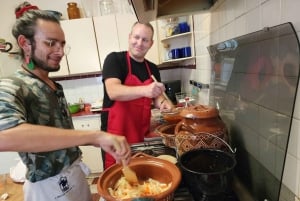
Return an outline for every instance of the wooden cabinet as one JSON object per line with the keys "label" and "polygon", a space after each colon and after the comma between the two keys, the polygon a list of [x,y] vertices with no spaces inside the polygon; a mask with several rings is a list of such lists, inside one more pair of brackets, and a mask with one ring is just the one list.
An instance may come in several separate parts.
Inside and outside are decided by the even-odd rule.
{"label": "wooden cabinet", "polygon": [[[98,17],[94,17],[94,23],[98,46],[101,63],[101,66],[103,66],[103,63],[106,57],[110,52],[116,51],[124,51],[128,50],[128,39],[133,25],[137,20],[136,16],[132,14],[118,14],[114,15],[109,15]],[[151,22],[154,28],[154,44],[147,53],[146,58],[152,62],[158,64],[159,62],[158,44],[157,37],[157,30],[156,22]]]}
{"label": "wooden cabinet", "polygon": [[93,72],[97,72],[101,70],[96,40],[92,18],[81,18],[77,19],[61,21],[61,25],[64,31],[67,45],[71,46],[68,54],[64,58],[61,63],[61,68],[59,72],[55,72],[50,74],[50,76],[61,76]]}
{"label": "wooden cabinet", "polygon": [[[116,14],[114,15],[108,15],[90,18],[84,18],[61,21],[61,25],[65,33],[66,42],[71,48],[68,54],[64,56],[63,60],[61,62],[61,69],[57,72],[50,73],[51,77],[72,75],[77,74],[96,72],[100,71],[106,56],[111,52],[116,51],[124,51],[128,50],[128,39],[132,26],[137,20],[136,16],[133,14]],[[157,35],[158,34],[156,22],[151,22],[154,29],[154,44],[147,53],[146,58],[156,64],[159,64],[159,53]]]}
{"label": "wooden cabinet", "polygon": [[159,57],[160,59],[159,54],[160,56],[159,51],[159,45],[160,41],[158,39],[158,29],[156,21],[151,21],[153,22],[150,22],[154,29],[154,33],[153,38],[154,42],[152,46],[148,52],[146,56],[147,59],[152,62],[158,65],[160,62]]}
{"label": "wooden cabinet", "polygon": [[[159,29],[158,37],[160,41],[159,47],[160,57],[160,64],[170,64],[174,63],[178,64],[179,63],[183,65],[190,65],[195,64],[194,38],[193,21],[193,16],[179,16],[178,18],[177,16],[177,21],[176,25],[174,29],[179,29],[179,23],[187,22],[189,26],[189,31],[188,31],[181,33],[170,33],[170,31],[168,27],[168,20],[170,20],[170,18],[163,19],[157,20],[157,25]],[[169,52],[173,49],[180,49],[185,47],[191,47],[191,55],[186,57],[182,57],[174,59],[171,58],[171,53]]]}
{"label": "wooden cabinet", "polygon": [[118,36],[118,31],[117,26],[115,22],[115,15],[107,15],[99,17],[94,17],[95,34],[96,34],[99,51],[101,66],[103,66],[103,63],[107,55],[112,51],[118,51],[120,50]]}
{"label": "wooden cabinet", "polygon": [[[103,170],[103,165],[101,153],[101,149],[93,146],[80,146],[81,151],[82,149],[83,155],[83,162],[90,168],[92,173],[96,173],[104,171]],[[101,126],[100,120],[100,116],[98,115],[92,115],[94,116],[73,117],[73,121],[74,127],[77,130],[100,130],[100,124]]]}

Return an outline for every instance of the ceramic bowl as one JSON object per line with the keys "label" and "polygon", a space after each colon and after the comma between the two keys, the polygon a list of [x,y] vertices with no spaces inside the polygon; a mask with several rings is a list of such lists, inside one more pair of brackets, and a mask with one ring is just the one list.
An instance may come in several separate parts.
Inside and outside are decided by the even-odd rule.
{"label": "ceramic bowl", "polygon": [[176,108],[171,111],[169,111],[161,112],[163,119],[167,122],[173,124],[175,124],[182,120],[184,118],[180,115],[180,111],[181,112],[183,108],[181,107],[177,107],[179,108]]}
{"label": "ceramic bowl", "polygon": [[70,113],[73,114],[79,112],[81,108],[81,104],[77,103],[75,104],[69,104],[68,107]]}
{"label": "ceramic bowl", "polygon": [[[181,173],[178,167],[174,164],[166,160],[150,156],[146,154],[142,153],[137,153],[131,160],[128,166],[134,171],[135,171],[140,181],[141,180],[146,180],[150,178],[157,180],[163,183],[171,183],[171,187],[167,190],[159,194],[152,196],[146,198],[151,198],[157,201],[164,201],[173,200],[175,190],[176,190],[180,183],[181,179]],[[117,199],[113,197],[109,194],[108,188],[113,188],[117,181],[121,178],[122,174],[122,165],[116,164],[109,168],[104,171],[100,176],[97,183],[97,188],[100,195],[102,197],[107,201],[117,201]],[[133,199],[123,199],[123,201],[129,201]]]}
{"label": "ceramic bowl", "polygon": [[157,127],[154,132],[163,138],[162,139],[162,140],[165,145],[172,148],[176,148],[175,139],[175,130],[176,124],[171,124],[165,123],[167,124],[163,124]]}

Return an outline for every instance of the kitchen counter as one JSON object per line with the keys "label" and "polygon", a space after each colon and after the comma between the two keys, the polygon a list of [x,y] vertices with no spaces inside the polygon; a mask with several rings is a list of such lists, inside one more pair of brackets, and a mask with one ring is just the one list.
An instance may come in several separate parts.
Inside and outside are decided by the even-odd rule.
{"label": "kitchen counter", "polygon": [[82,110],[82,111],[72,114],[72,117],[89,116],[92,115],[100,115],[101,113],[101,111],[94,111],[96,112],[86,111]]}
{"label": "kitchen counter", "polygon": [[[6,181],[5,186],[2,186],[0,183],[0,190],[1,194],[0,197],[2,194],[4,188],[4,192],[7,192],[9,196],[7,199],[9,201],[23,201],[23,183],[17,183],[13,182],[13,181],[8,174],[5,174],[6,178]],[[2,179],[4,175],[0,175],[1,180]]]}

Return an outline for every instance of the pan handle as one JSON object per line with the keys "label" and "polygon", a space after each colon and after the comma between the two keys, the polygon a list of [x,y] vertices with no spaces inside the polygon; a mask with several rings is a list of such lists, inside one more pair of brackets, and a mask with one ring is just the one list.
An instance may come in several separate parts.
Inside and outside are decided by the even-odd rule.
{"label": "pan handle", "polygon": [[208,135],[212,137],[214,137],[218,139],[223,142],[232,153],[233,154],[237,153],[236,152],[236,148],[233,149],[226,141],[219,137],[210,133],[203,132],[199,132],[199,134],[204,134]]}
{"label": "pan handle", "polygon": [[145,157],[152,158],[152,156],[147,154],[143,152],[139,152],[135,153],[132,157],[132,158]]}

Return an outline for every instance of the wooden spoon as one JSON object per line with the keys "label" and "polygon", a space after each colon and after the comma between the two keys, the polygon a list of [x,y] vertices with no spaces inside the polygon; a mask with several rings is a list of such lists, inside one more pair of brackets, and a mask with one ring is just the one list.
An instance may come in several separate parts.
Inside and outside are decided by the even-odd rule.
{"label": "wooden spoon", "polygon": [[[175,107],[172,102],[169,98],[165,92],[163,92],[163,95],[166,100],[171,104],[172,108],[174,108]],[[154,76],[155,75],[151,75],[151,79],[152,78],[154,82],[158,82]]]}
{"label": "wooden spoon", "polygon": [[[123,167],[122,170],[123,174],[128,182],[132,184],[138,184],[138,179],[136,173],[130,168],[126,165],[125,159],[122,159],[122,163]],[[119,145],[115,142],[114,143],[114,149],[115,147],[116,151],[119,151],[120,149]]]}
{"label": "wooden spoon", "polygon": [[127,181],[132,184],[138,184],[138,179],[136,173],[130,168],[126,165],[124,160],[122,160],[123,166],[122,171]]}

